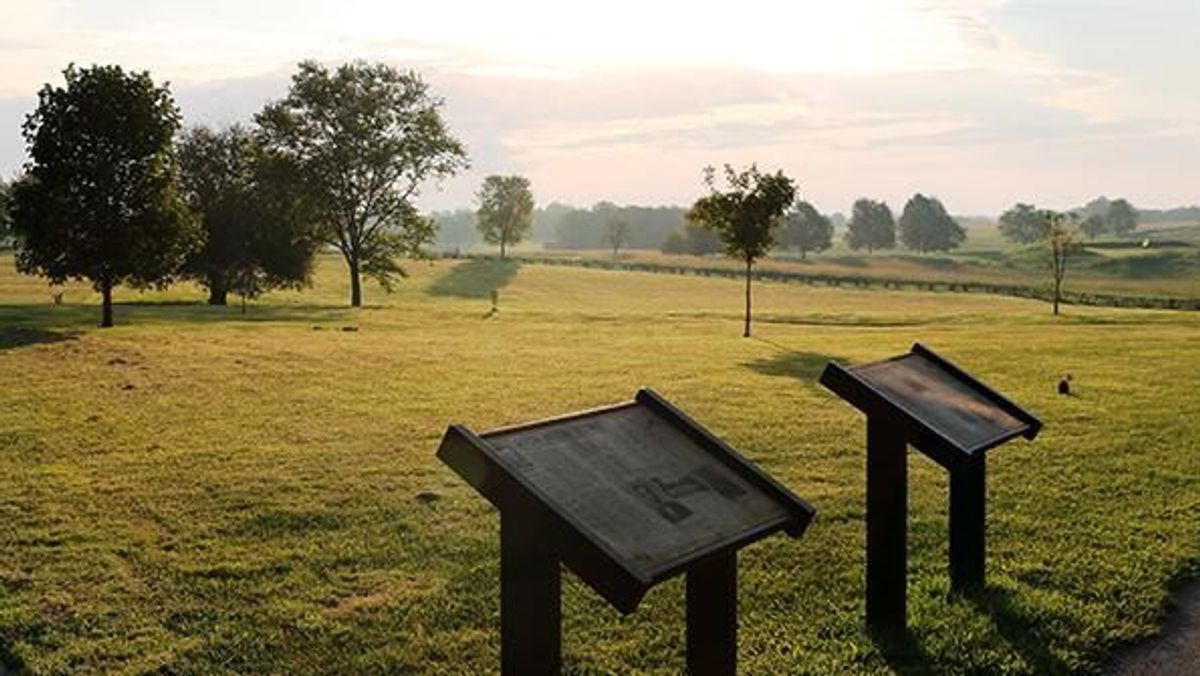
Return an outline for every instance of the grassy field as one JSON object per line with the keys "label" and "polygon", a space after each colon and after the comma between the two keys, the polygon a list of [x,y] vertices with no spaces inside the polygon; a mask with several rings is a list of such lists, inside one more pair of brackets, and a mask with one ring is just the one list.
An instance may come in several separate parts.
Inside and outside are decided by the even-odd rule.
{"label": "grassy field", "polygon": [[[432,454],[448,422],[484,429],[627,399],[642,385],[656,388],[815,505],[819,516],[803,539],[772,538],[745,549],[740,559],[740,661],[745,674],[922,672],[1059,673],[1095,670],[1113,647],[1155,633],[1173,583],[1200,573],[1200,314],[1072,308],[1055,320],[1044,303],[997,297],[759,284],[756,338],[740,339],[741,286],[732,280],[467,261],[411,264],[412,276],[390,297],[369,286],[366,309],[349,311],[342,267],[326,258],[309,292],[272,294],[241,315],[236,308],[211,308],[187,285],[154,294],[119,293],[116,329],[99,330],[96,294],[73,285],[61,306],[51,306],[44,282],[14,275],[10,256],[0,256],[0,663],[34,672],[293,673],[494,673],[498,665],[498,515]],[[815,383],[828,359],[865,362],[906,350],[915,339],[926,342],[1041,415],[1047,426],[1035,443],[1015,442],[996,451],[990,462],[989,589],[970,601],[947,595],[945,480],[941,470],[919,455],[910,455],[910,638],[878,646],[863,632],[863,419]],[[679,673],[683,663],[682,583],[676,579],[651,592],[637,613],[623,618],[569,575],[564,590],[564,647],[569,674]],[[1073,373],[1079,397],[1058,397],[1053,387],[1063,373]],[[490,289],[500,288],[500,312],[487,318]]]}

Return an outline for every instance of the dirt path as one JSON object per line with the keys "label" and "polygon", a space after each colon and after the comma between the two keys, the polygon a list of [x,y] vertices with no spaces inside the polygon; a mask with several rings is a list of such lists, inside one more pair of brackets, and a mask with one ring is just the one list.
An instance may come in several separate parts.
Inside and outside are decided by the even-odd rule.
{"label": "dirt path", "polygon": [[1160,636],[1145,643],[1131,648],[1118,654],[1106,672],[1114,676],[1164,676],[1178,674],[1195,675],[1200,674],[1200,581],[1194,581],[1183,588],[1176,598],[1176,607],[1169,617]]}

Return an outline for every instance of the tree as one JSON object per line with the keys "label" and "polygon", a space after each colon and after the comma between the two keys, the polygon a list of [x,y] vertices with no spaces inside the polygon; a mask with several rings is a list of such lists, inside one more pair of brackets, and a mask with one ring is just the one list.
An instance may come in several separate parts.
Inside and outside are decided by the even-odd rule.
{"label": "tree", "polygon": [[112,289],[118,285],[161,288],[170,284],[188,254],[202,243],[202,233],[179,192],[172,140],[179,127],[179,112],[168,89],[154,84],[148,72],[127,73],[115,65],[79,69],[70,65],[64,72],[66,87],[45,85],[39,93],[39,105],[22,126],[29,159],[27,180],[17,184],[13,225],[17,238],[17,268],[24,273],[44,275],[57,285],[69,279],[88,279],[102,296],[102,327],[113,326]]}
{"label": "tree", "polygon": [[818,252],[826,250],[831,247],[834,227],[830,219],[820,214],[813,205],[805,201],[798,201],[792,211],[787,214],[780,233],[780,241],[782,245],[800,250],[801,259],[805,259],[808,252]]}
{"label": "tree", "polygon": [[773,233],[795,196],[796,189],[793,180],[779,171],[773,174],[761,174],[755,164],[740,172],[727,164],[724,168],[724,176],[728,189],[724,192],[717,190],[715,172],[712,167],[706,167],[703,181],[710,194],[697,200],[688,212],[688,219],[715,233],[720,238],[726,255],[745,262],[745,312],[743,337],[749,337],[751,325],[751,292],[752,268],[755,261],[768,253],[774,245]]}
{"label": "tree", "polygon": [[1020,244],[1030,244],[1045,240],[1047,222],[1043,213],[1034,206],[1029,204],[1019,203],[1002,214],[999,220],[999,229],[1002,236],[1012,242]]}
{"label": "tree", "polygon": [[304,286],[310,276],[312,260],[319,241],[307,217],[312,211],[300,186],[295,166],[266,152],[250,132],[236,125],[217,131],[200,126],[186,131],[177,144],[183,193],[194,211],[198,214],[206,235],[205,245],[190,256],[184,271],[210,290],[209,304],[225,306],[229,290],[238,293],[244,301],[272,288]]}
{"label": "tree", "polygon": [[852,216],[847,228],[846,241],[851,248],[855,250],[866,248],[869,254],[876,249],[890,249],[895,247],[895,224],[893,214],[885,202],[861,198],[854,203]]}
{"label": "tree", "polygon": [[323,240],[342,254],[349,269],[351,306],[362,305],[361,275],[370,276],[390,292],[396,277],[405,275],[395,258],[419,255],[423,246],[433,240],[437,225],[411,204],[426,180],[441,180],[468,166],[464,145],[452,137],[441,115],[442,100],[431,95],[427,84],[414,72],[402,72],[386,64],[346,63],[331,71],[314,61],[301,62],[286,98],[268,105],[256,118],[266,150],[295,163]]}
{"label": "tree", "polygon": [[949,215],[942,203],[937,198],[929,197],[917,193],[906,203],[899,222],[899,232],[901,240],[907,248],[916,250],[920,253],[931,251],[948,251],[959,246],[966,237],[966,230]]}
{"label": "tree", "polygon": [[606,222],[606,234],[607,240],[611,247],[614,261],[618,258],[620,248],[624,246],[628,243],[630,231],[630,225],[628,221],[618,217],[615,217]]}
{"label": "tree", "polygon": [[1050,269],[1052,276],[1052,303],[1054,316],[1059,314],[1062,284],[1066,274],[1069,258],[1078,249],[1078,216],[1073,213],[1062,213],[1045,210],[1040,213],[1044,221],[1044,242],[1050,255]]}
{"label": "tree", "polygon": [[487,244],[499,244],[501,260],[505,258],[507,247],[520,242],[532,229],[534,202],[529,179],[518,175],[505,176],[493,175],[487,177],[477,195],[479,206],[477,213],[477,226]]}
{"label": "tree", "polygon": [[9,237],[11,226],[11,194],[16,181],[8,182],[0,179],[0,244],[3,244]]}
{"label": "tree", "polygon": [[689,221],[669,234],[660,247],[663,253],[678,254],[685,254],[700,256],[721,252],[722,245],[719,237],[702,226]]}
{"label": "tree", "polygon": [[1113,200],[1110,204],[1105,218],[1109,231],[1118,236],[1126,235],[1137,228],[1139,217],[1137,210],[1124,198]]}
{"label": "tree", "polygon": [[1108,225],[1104,218],[1100,215],[1092,214],[1083,219],[1079,226],[1081,233],[1089,239],[1093,239],[1105,233],[1108,229]]}

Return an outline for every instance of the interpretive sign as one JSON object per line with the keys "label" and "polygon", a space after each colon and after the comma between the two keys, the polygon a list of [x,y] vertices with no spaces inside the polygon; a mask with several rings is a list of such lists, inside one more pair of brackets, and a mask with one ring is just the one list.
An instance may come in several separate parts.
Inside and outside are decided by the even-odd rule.
{"label": "interpretive sign", "polygon": [[907,481],[906,448],[909,443],[947,469],[950,474],[950,568],[952,588],[961,592],[984,585],[986,476],[985,451],[1020,435],[1033,440],[1041,428],[1041,421],[950,362],[918,343],[906,354],[875,363],[849,368],[830,362],[819,381],[867,415],[867,618],[874,629],[894,630],[905,625],[906,509]]}
{"label": "interpretive sign", "polygon": [[[651,586],[681,573],[688,573],[688,659],[692,673],[732,673],[736,655],[736,551],[747,544],[781,530],[798,537],[814,516],[812,508],[654,392],[642,389],[632,402],[476,435],[459,425],[449,427],[437,455],[501,510],[502,568],[502,660],[505,673],[554,673],[559,669],[558,561],[563,562],[623,613],[632,612]],[[533,609],[529,598],[543,599],[543,609]]]}

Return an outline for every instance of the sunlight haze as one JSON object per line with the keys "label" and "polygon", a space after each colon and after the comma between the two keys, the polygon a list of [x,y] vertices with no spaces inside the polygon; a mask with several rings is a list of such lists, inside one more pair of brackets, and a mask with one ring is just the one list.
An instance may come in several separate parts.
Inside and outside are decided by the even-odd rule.
{"label": "sunlight haze", "polygon": [[700,166],[729,162],[782,168],[799,180],[802,194],[827,211],[847,211],[853,198],[871,194],[895,203],[918,191],[939,195],[955,213],[996,213],[1019,199],[1072,207],[1100,194],[1125,195],[1141,206],[1167,206],[1196,202],[1194,159],[1200,156],[1200,58],[1188,45],[1200,8],[1195,2],[938,0],[919,2],[564,3],[560,2],[467,3],[303,2],[5,2],[0,9],[0,176],[16,173],[24,160],[20,126],[43,82],[59,82],[66,63],[116,63],[170,82],[188,123],[246,122],[266,101],[281,97],[297,61],[381,60],[420,71],[445,103],[452,130],[468,144],[474,168],[441,186],[426,186],[420,202],[429,209],[468,206],[482,176],[496,172],[528,174],[539,202],[689,203],[700,191]]}

